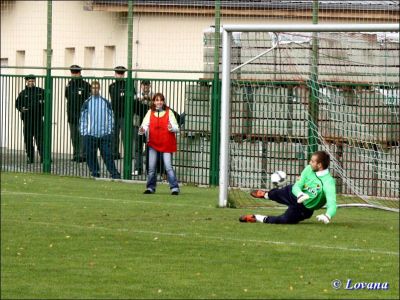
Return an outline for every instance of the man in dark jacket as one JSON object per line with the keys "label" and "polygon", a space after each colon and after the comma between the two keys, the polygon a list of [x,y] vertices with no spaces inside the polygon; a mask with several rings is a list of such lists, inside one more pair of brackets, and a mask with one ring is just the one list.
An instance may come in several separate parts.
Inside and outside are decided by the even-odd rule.
{"label": "man in dark jacket", "polygon": [[[139,135],[138,132],[141,122],[142,124],[143,119],[150,107],[151,99],[153,95],[151,91],[151,84],[149,80],[142,80],[140,84],[139,92],[137,94],[134,103],[134,110],[135,114],[133,123],[134,125],[133,134],[134,132],[134,138],[135,168],[132,174],[135,176],[143,174],[143,147],[145,144],[145,138],[143,135]],[[148,158],[146,161],[146,169],[148,164]],[[147,149],[146,150],[146,156],[148,156]]]}
{"label": "man in dark jacket", "polygon": [[89,98],[91,90],[90,84],[86,81],[82,79],[81,74],[81,67],[77,65],[73,65],[70,67],[71,75],[72,79],[68,83],[65,89],[65,96],[67,100],[67,113],[68,123],[70,128],[70,132],[71,140],[73,148],[73,157],[72,161],[81,162],[85,162],[86,160],[83,142],[79,130],[79,121],[82,104],[83,104],[85,100]]}
{"label": "man in dark jacket", "polygon": [[27,156],[27,163],[34,163],[34,152],[35,152],[33,139],[35,139],[36,144],[40,157],[41,163],[43,158],[43,128],[44,106],[45,90],[35,86],[35,81],[36,77],[33,75],[29,75],[25,77],[26,83],[25,89],[20,92],[16,100],[16,108],[20,113],[21,120],[23,121],[23,129],[25,149]]}
{"label": "man in dark jacket", "polygon": [[[116,80],[109,85],[109,93],[111,101],[111,105],[114,113],[115,119],[114,136],[112,154],[114,159],[122,159],[119,151],[120,139],[120,133],[122,138],[124,141],[125,127],[125,105],[126,85],[126,81],[124,77],[125,71],[126,73],[126,68],[122,66],[118,66],[114,68]],[[132,92],[135,93],[135,91]]]}

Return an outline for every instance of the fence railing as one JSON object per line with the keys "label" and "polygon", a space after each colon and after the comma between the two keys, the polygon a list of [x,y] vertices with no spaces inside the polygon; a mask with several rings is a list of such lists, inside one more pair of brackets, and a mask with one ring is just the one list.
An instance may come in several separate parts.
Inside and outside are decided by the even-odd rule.
{"label": "fence railing", "polygon": [[[7,75],[1,75],[0,79],[1,93],[1,150],[1,167],[3,171],[42,172],[46,170],[44,166],[43,148],[44,132],[51,132],[49,153],[51,153],[50,172],[54,174],[76,176],[90,176],[86,163],[74,160],[73,132],[67,112],[68,108],[65,90],[72,77],[52,77],[51,94],[51,111],[50,130],[45,130],[43,123],[44,117],[39,111],[36,115],[36,120],[41,119],[37,122],[25,120],[25,125],[21,118],[21,114],[16,108],[16,100],[19,94],[25,87],[25,80],[23,76]],[[172,80],[150,79],[151,93],[160,92],[164,94],[166,99],[166,104],[176,112],[180,118],[181,127],[178,136],[178,152],[174,158],[174,164],[180,181],[195,184],[209,184],[213,168],[210,164],[210,157],[213,150],[211,143],[211,114],[212,80]],[[126,168],[132,171],[133,179],[145,180],[145,172],[135,175],[135,169],[146,170],[146,150],[144,145],[137,145],[137,131],[141,121],[139,115],[143,116],[146,112],[138,112],[134,106],[131,112],[126,111],[123,117],[132,119],[132,135],[124,142],[124,133],[120,131],[117,149],[121,157],[115,160],[118,169],[123,175]],[[82,77],[89,84],[95,80],[99,82],[101,87],[100,94],[110,100],[109,87],[116,78],[104,78]],[[138,96],[142,79],[133,79],[133,100]],[[132,145],[132,155],[130,160],[125,160],[124,143]],[[45,77],[37,76],[35,86],[45,88]],[[35,148],[34,154],[30,154],[27,144],[27,134],[31,140],[28,144],[33,144]],[[101,177],[108,177],[104,164],[101,167]],[[75,107],[76,112],[79,116],[80,107]],[[26,127],[31,128],[32,134],[26,131]],[[140,158],[141,166],[134,163]],[[40,135],[34,135],[39,129]],[[130,175],[124,179],[132,179]]]}

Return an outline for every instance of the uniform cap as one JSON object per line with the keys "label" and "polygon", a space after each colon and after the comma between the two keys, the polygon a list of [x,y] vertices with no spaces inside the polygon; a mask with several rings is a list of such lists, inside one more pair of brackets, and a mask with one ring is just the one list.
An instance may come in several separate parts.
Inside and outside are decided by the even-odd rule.
{"label": "uniform cap", "polygon": [[25,76],[25,80],[37,79],[36,78],[36,76],[32,74],[28,74],[30,75]]}
{"label": "uniform cap", "polygon": [[75,73],[76,72],[81,72],[82,68],[78,65],[72,65],[71,64],[70,71]]}
{"label": "uniform cap", "polygon": [[114,68],[115,73],[122,74],[124,74],[125,73],[127,69],[123,66],[118,66]]}

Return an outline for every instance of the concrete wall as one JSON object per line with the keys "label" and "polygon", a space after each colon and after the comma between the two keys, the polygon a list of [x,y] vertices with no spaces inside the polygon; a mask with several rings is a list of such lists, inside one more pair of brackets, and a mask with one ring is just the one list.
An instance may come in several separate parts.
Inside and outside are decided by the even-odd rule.
{"label": "concrete wall", "polygon": [[[85,1],[53,1],[53,26],[52,31],[53,67],[67,67],[71,64],[66,57],[66,48],[75,48],[73,63],[89,68],[104,68],[105,62],[110,63],[110,58],[105,57],[105,46],[115,46],[115,54],[113,55],[114,65],[127,65],[127,18],[126,13],[87,11],[83,9]],[[133,52],[133,67],[142,69],[185,70],[202,70],[203,40],[202,34],[204,29],[213,23],[213,19],[207,17],[197,18],[195,23],[191,17],[182,18],[165,15],[149,15],[143,16],[135,15],[134,19]],[[20,63],[26,66],[45,67],[44,52],[46,45],[46,39],[47,1],[16,1],[3,5],[1,16],[1,59],[7,58],[9,67],[17,65],[17,58],[16,51],[25,51],[25,61]],[[94,47],[93,64],[85,63],[85,47]],[[101,72],[87,71],[83,74],[91,76],[95,75],[100,76],[112,75],[112,72]],[[40,74],[37,70],[22,70],[15,72],[20,75],[29,72]],[[68,71],[52,71],[56,75],[69,75]],[[154,77],[152,73],[148,74],[142,73],[135,75],[140,76]],[[159,78],[164,78],[164,74],[158,73]],[[175,76],[168,73],[169,78]]]}
{"label": "concrete wall", "polygon": [[[85,11],[85,1],[53,1],[52,36],[53,60],[52,67],[68,67],[73,63],[88,68],[106,68],[110,64],[127,66],[127,12]],[[200,15],[144,14],[135,14],[133,28],[133,67],[144,70],[180,70],[201,72],[205,69],[213,71],[213,61],[206,58],[214,54],[207,51],[204,32],[215,22],[213,16]],[[47,1],[3,1],[1,13],[1,53],[2,63],[6,61],[8,66],[27,66],[44,67],[46,63],[45,56],[47,28]],[[182,73],[140,72],[134,75],[138,77],[175,78],[197,79],[205,75],[201,73]],[[257,19],[231,17],[222,19],[221,24],[228,23],[232,24],[245,22],[251,24],[263,22],[280,23],[300,21],[293,18],[285,20],[281,18]],[[113,72],[86,70],[83,75],[92,76],[112,76]],[[14,73],[19,74],[34,73],[43,75],[45,70],[27,70],[21,69]],[[69,72],[65,70],[54,70],[52,74],[68,76]],[[17,59],[17,51],[25,51],[25,60]],[[13,74],[15,70],[5,69],[4,73]],[[110,52],[110,47],[115,47],[114,53]],[[75,48],[75,53],[71,55],[71,48]],[[94,53],[89,54],[94,48]]]}

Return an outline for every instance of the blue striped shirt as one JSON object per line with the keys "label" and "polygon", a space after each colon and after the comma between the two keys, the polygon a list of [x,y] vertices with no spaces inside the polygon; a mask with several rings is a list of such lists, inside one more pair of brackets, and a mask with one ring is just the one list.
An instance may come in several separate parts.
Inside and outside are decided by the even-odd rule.
{"label": "blue striped shirt", "polygon": [[81,135],[85,136],[87,135],[97,137],[102,137],[110,134],[113,132],[114,124],[114,118],[112,108],[110,102],[104,98],[100,96],[90,96],[83,104],[81,110],[80,127],[80,131]]}

